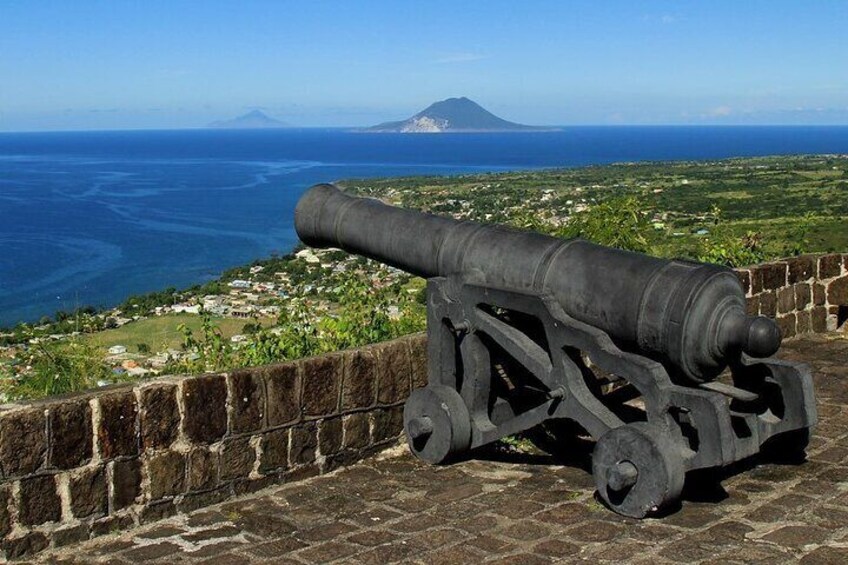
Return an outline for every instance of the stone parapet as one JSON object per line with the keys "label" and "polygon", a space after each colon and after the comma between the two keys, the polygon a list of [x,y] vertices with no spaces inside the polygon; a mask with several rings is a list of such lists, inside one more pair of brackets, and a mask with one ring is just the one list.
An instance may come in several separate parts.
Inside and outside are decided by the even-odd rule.
{"label": "stone parapet", "polygon": [[735,270],[745,290],[750,314],[758,314],[776,319],[784,338],[790,338],[801,334],[826,332],[842,328],[848,316],[848,254],[830,253],[832,254],[803,255]]}
{"label": "stone parapet", "polygon": [[188,511],[277,483],[289,482],[324,473],[358,460],[396,442],[402,428],[402,405],[413,385],[420,386],[426,360],[426,337],[419,334],[372,346],[263,367],[189,377],[166,377],[87,393],[0,407],[0,533],[6,558],[12,559]]}

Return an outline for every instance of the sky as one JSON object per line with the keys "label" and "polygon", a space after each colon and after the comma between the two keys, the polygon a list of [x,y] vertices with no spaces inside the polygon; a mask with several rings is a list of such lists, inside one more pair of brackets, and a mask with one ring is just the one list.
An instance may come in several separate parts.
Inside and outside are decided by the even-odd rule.
{"label": "sky", "polygon": [[231,118],[257,108],[295,126],[361,126],[408,117],[436,100],[465,95],[503,118],[527,124],[569,125],[668,124],[848,124],[848,2],[842,0],[766,1],[497,1],[288,1],[144,0],[74,1],[0,0],[0,131],[201,127],[211,121]]}

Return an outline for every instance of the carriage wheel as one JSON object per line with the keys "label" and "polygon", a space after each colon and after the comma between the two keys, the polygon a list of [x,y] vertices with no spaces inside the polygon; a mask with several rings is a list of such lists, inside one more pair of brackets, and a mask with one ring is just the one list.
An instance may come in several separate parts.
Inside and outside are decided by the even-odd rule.
{"label": "carriage wheel", "polygon": [[466,451],[471,444],[471,430],[470,419],[466,405],[456,390],[442,385],[431,385],[414,390],[407,401],[404,410],[404,428],[411,451],[418,458],[433,464],[441,463]]}
{"label": "carriage wheel", "polygon": [[593,473],[598,494],[611,509],[622,515],[635,518],[642,518],[663,508],[678,500],[684,484],[685,470],[679,445],[668,433],[657,427],[643,422],[639,422],[612,429],[603,435],[597,442],[592,459]]}

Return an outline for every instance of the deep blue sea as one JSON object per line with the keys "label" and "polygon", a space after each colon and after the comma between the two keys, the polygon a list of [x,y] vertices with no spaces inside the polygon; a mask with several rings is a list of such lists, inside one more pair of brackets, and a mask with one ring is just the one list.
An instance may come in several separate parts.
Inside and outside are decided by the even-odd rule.
{"label": "deep blue sea", "polygon": [[84,305],[111,306],[136,293],[195,284],[218,276],[224,269],[278,252],[287,252],[298,242],[293,229],[293,209],[300,194],[314,183],[350,178],[456,173],[573,166],[643,160],[672,160],[803,153],[848,153],[848,127],[571,127],[555,132],[432,135],[365,134],[336,129],[131,131],[116,132],[0,133],[0,327]]}

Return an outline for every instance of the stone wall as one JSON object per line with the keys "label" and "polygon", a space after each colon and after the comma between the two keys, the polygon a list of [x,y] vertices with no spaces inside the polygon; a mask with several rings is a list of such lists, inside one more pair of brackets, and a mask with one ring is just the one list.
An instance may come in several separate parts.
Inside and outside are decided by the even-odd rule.
{"label": "stone wall", "polygon": [[790,338],[798,334],[832,331],[843,327],[848,315],[848,254],[825,254],[821,255],[805,255],[744,268],[736,269],[747,295],[749,313],[775,318],[781,329],[784,338]]}
{"label": "stone wall", "polygon": [[204,506],[275,483],[292,481],[322,473],[359,459],[395,442],[402,429],[402,405],[412,386],[421,386],[426,379],[426,339],[421,334],[364,348],[258,368],[183,378],[167,377],[130,385],[105,388],[89,393],[0,408],[0,533],[6,558],[14,558]]}
{"label": "stone wall", "polygon": [[[0,532],[4,553],[11,559],[200,507],[274,484],[317,475],[357,460],[395,442],[402,429],[402,405],[411,389],[426,384],[426,337],[420,334],[394,341],[302,360],[222,374],[163,378],[40,402],[0,407]],[[848,316],[848,253],[797,257],[736,270],[748,296],[749,311],[776,318],[785,336],[836,329]]]}

